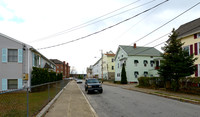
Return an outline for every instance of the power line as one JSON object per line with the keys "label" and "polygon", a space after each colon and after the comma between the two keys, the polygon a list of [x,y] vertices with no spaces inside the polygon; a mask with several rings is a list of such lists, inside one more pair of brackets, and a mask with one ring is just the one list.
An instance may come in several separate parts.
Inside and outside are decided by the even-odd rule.
{"label": "power line", "polygon": [[124,32],[119,36],[115,39],[114,39],[116,42],[116,39],[120,38],[128,32],[135,26],[139,24],[141,22],[147,17],[155,11],[154,9],[152,12],[151,12],[140,20],[136,23],[132,25],[129,29]]}
{"label": "power line", "polygon": [[200,4],[200,2],[198,2],[198,3],[194,5],[185,11],[180,14],[169,21],[157,28],[146,35],[140,38],[133,43],[135,43],[143,39],[151,34],[161,28],[169,23],[179,17],[193,8]]}
{"label": "power line", "polygon": [[42,48],[38,48],[38,50],[45,49],[46,49],[59,46],[67,44],[73,42],[84,39],[93,35],[97,34],[106,30],[114,27],[125,22],[130,20],[138,16],[151,10],[163,4],[169,0],[166,0],[162,2],[146,10],[131,17],[117,23],[108,27],[96,32],[90,34],[76,39],[70,41],[55,45]]}
{"label": "power line", "polygon": [[138,0],[134,2],[118,9],[108,13],[104,15],[103,15],[91,20],[79,25],[73,27],[59,32],[53,34],[49,36],[38,39],[37,39],[31,42],[36,42],[50,38],[64,34],[80,29],[88,26],[102,21],[116,16],[124,13],[129,11],[140,7],[148,4],[154,2],[152,1],[156,1],[154,0],[150,1],[138,6],[132,8],[121,12],[119,13],[105,18],[97,21],[94,21],[108,15],[120,10],[121,9],[122,9],[131,5],[138,2],[139,1],[141,0]]}
{"label": "power line", "polygon": [[[136,55],[143,52],[148,50],[147,50],[152,49],[155,47],[165,43],[166,41],[162,42],[162,43],[160,43],[152,47],[152,48],[148,48],[133,55]],[[177,35],[183,35],[195,29],[200,27],[200,25],[195,26],[195,27],[189,30],[188,30]],[[170,34],[172,32],[168,33],[150,42],[151,43],[157,40],[159,40],[161,38],[165,37],[167,34]],[[126,53],[129,53],[130,51]],[[138,49],[138,48],[135,48]],[[148,43],[149,44],[149,43]],[[147,45],[147,44],[146,44]],[[131,50],[132,51],[132,50]]]}

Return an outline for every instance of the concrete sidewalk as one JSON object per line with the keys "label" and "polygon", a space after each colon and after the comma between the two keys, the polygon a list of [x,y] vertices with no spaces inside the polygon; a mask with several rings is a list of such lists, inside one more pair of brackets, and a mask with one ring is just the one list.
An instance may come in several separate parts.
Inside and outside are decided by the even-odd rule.
{"label": "concrete sidewalk", "polygon": [[72,81],[64,88],[62,93],[58,98],[53,104],[47,112],[45,116],[46,117],[97,117],[97,116],[94,110],[91,106],[87,100],[85,96],[80,89],[75,81]]}
{"label": "concrete sidewalk", "polygon": [[128,84],[126,85],[116,84],[108,82],[104,82],[103,84],[105,85],[109,85],[123,88],[125,89],[132,90],[145,93],[151,94],[164,97],[177,100],[184,102],[187,102],[195,104],[200,104],[200,97],[199,95],[195,95],[182,93],[175,92],[164,90],[159,89],[159,90],[154,89],[142,88],[137,87],[136,88],[137,84]]}

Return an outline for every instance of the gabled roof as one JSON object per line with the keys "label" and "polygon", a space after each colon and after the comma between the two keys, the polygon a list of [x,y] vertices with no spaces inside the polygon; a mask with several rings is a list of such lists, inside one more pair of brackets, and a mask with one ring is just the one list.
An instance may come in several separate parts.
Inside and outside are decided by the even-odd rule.
{"label": "gabled roof", "polygon": [[33,48],[33,47],[29,45],[15,39],[4,34],[0,33],[0,36],[5,37],[7,39],[15,42],[22,45],[27,46],[27,48]]}
{"label": "gabled roof", "polygon": [[45,68],[49,69],[53,69],[50,65],[46,63],[44,67]]}
{"label": "gabled roof", "polygon": [[58,64],[63,64],[63,62],[57,59],[50,59],[53,63]]}
{"label": "gabled roof", "polygon": [[176,31],[178,35],[178,39],[180,39],[180,38],[195,34],[196,33],[200,32],[200,18],[196,19],[187,23],[184,24],[179,27]]}
{"label": "gabled roof", "polygon": [[120,48],[122,49],[126,52],[128,56],[161,56],[161,52],[153,47],[138,47],[134,48],[133,46],[127,46],[121,45],[118,47],[122,47]]}

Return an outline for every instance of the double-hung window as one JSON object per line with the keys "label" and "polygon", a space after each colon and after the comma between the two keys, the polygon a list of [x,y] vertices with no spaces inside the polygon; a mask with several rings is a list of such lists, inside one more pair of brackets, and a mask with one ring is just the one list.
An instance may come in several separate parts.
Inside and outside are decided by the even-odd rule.
{"label": "double-hung window", "polygon": [[140,72],[136,71],[134,73],[135,78],[138,78],[139,73]]}
{"label": "double-hung window", "polygon": [[8,89],[17,89],[18,87],[18,80],[16,79],[8,79]]}
{"label": "double-hung window", "polygon": [[18,49],[8,49],[8,62],[17,62],[18,60]]}
{"label": "double-hung window", "polygon": [[147,77],[148,73],[146,70],[144,73],[144,77]]}
{"label": "double-hung window", "polygon": [[134,60],[134,64],[136,67],[139,62],[138,60]]}
{"label": "double-hung window", "polygon": [[150,61],[151,67],[153,67],[155,62],[152,60]]}
{"label": "double-hung window", "polygon": [[144,66],[146,67],[148,63],[148,61],[146,60],[144,60]]}
{"label": "double-hung window", "polygon": [[187,52],[189,56],[190,54],[190,46],[187,46],[183,47],[183,50]]}

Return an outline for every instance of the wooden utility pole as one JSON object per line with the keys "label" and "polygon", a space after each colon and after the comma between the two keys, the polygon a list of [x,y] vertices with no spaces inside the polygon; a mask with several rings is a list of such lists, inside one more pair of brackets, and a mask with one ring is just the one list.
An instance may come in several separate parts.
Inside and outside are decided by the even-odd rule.
{"label": "wooden utility pole", "polygon": [[102,84],[103,82],[103,50],[101,50],[102,58]]}

